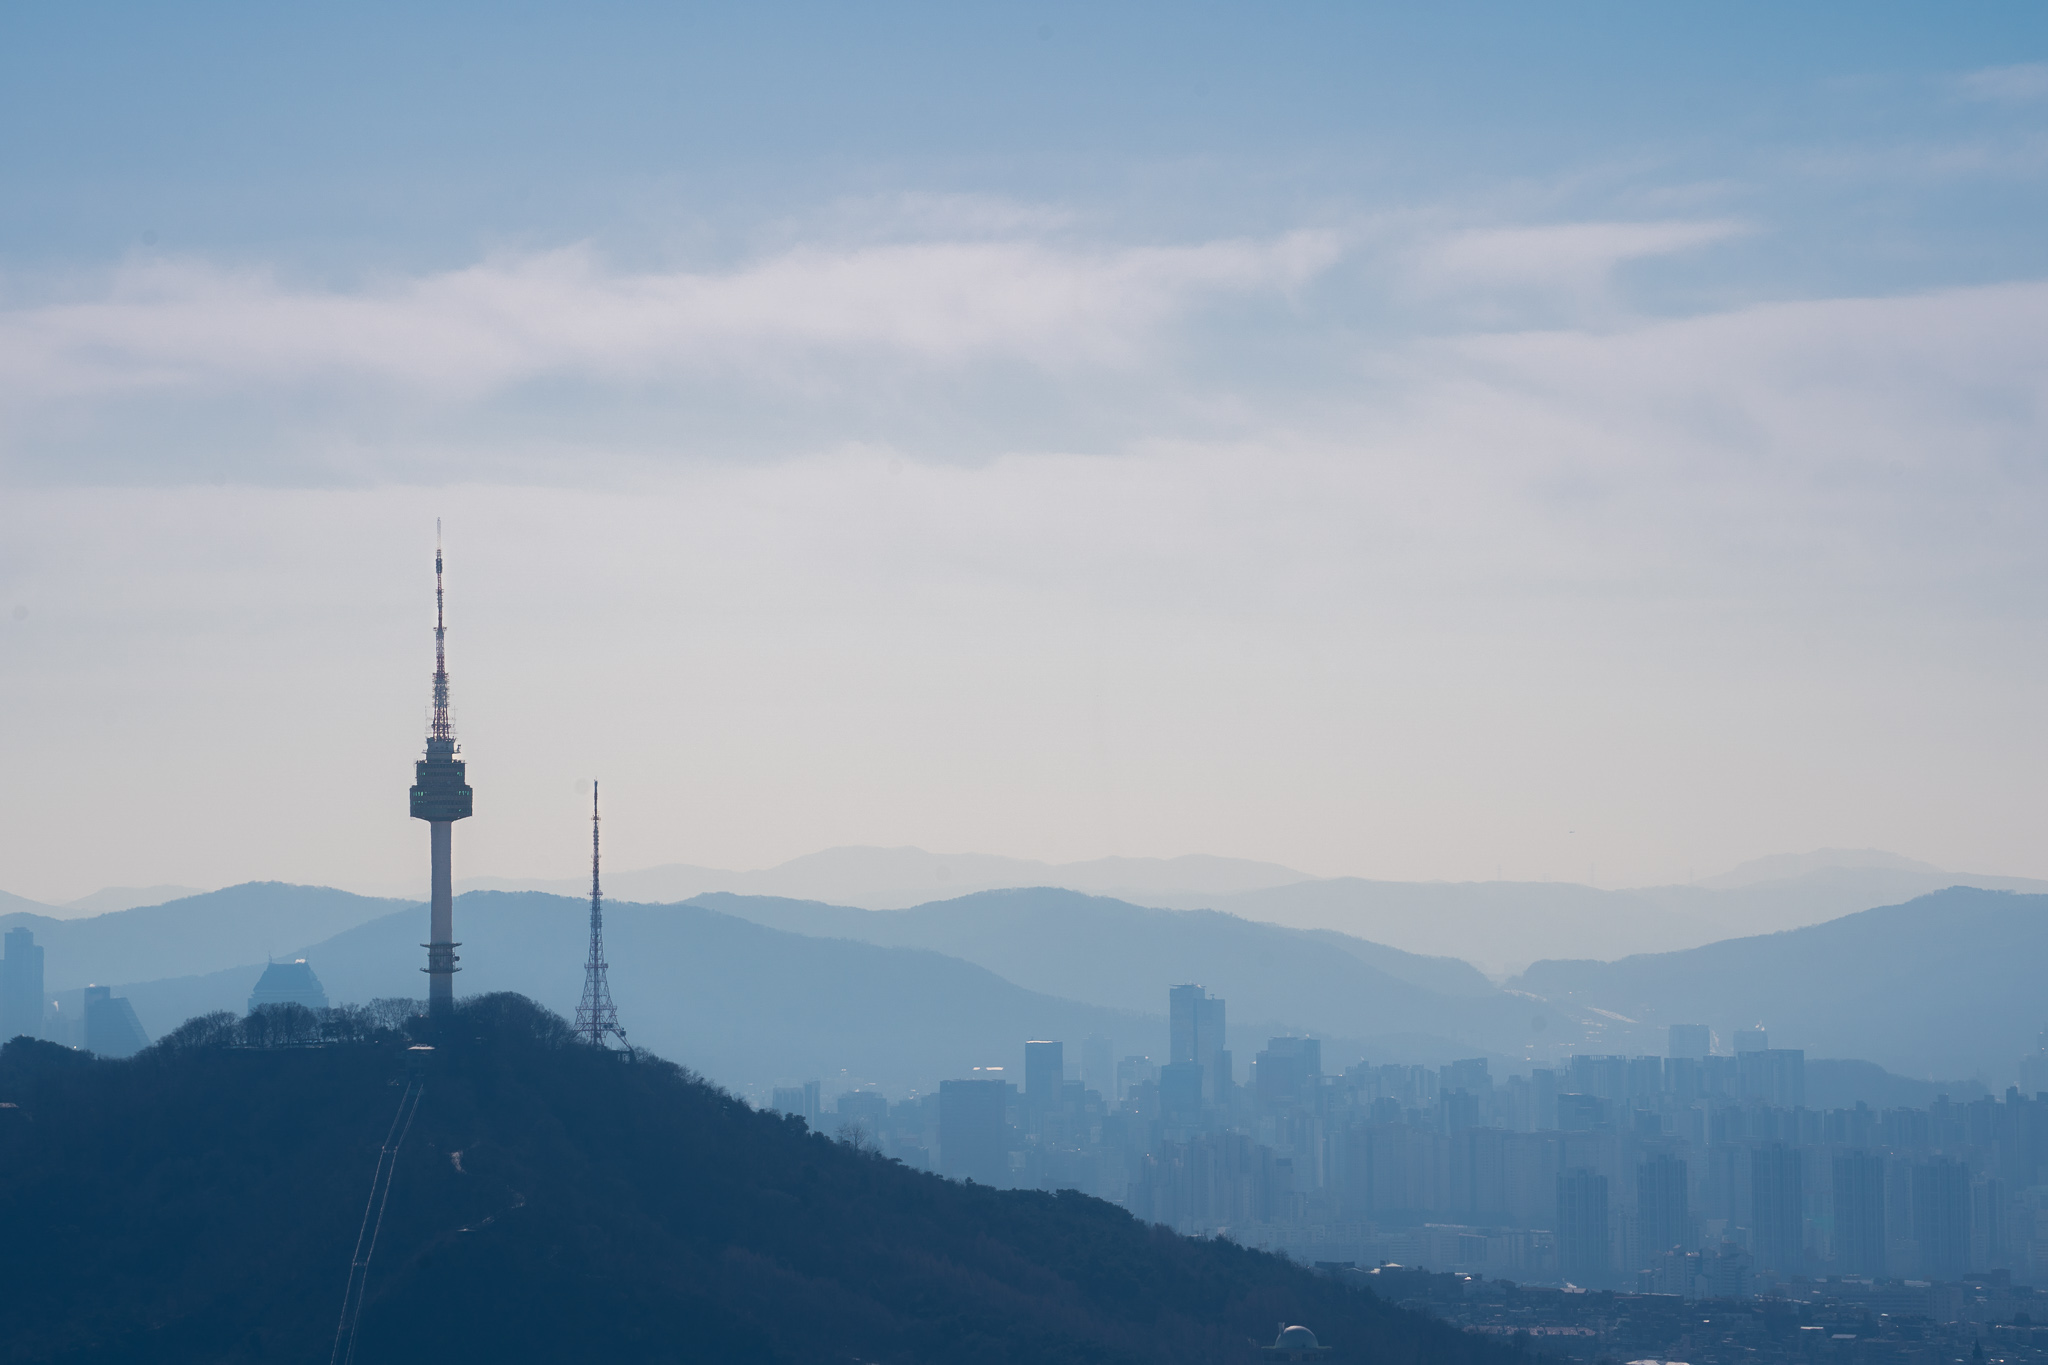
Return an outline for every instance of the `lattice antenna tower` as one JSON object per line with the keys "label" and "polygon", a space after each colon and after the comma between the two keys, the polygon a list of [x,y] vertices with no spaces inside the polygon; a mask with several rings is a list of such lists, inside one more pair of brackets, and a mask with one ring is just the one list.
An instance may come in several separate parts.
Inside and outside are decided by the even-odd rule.
{"label": "lattice antenna tower", "polygon": [[598,806],[598,784],[593,781],[593,842],[589,953],[586,965],[586,980],[574,1023],[575,1033],[595,1047],[603,1047],[607,1035],[615,1036],[621,1045],[631,1051],[609,991],[607,969],[603,948],[600,867],[600,826]]}

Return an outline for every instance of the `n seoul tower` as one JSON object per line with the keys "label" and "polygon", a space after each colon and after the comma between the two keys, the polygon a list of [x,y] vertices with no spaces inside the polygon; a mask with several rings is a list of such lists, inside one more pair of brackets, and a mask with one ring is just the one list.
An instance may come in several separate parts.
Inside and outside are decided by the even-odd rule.
{"label": "n seoul tower", "polygon": [[452,939],[452,823],[473,814],[473,793],[466,781],[466,767],[454,738],[448,703],[440,527],[437,519],[436,572],[436,666],[433,678],[433,711],[423,758],[416,763],[416,779],[410,791],[410,814],[429,822],[431,835],[431,901],[427,967],[430,1015],[443,1015],[452,1009],[457,945]]}

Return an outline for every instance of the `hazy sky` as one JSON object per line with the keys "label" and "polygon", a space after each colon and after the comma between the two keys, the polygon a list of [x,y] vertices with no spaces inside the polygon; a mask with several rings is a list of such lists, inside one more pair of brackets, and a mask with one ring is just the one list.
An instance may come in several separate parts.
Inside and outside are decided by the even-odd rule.
{"label": "hazy sky", "polygon": [[2037,5],[1287,5],[1222,6],[6,6],[0,36],[0,889],[56,900],[110,884],[271,878],[423,892],[427,833],[405,814],[429,687],[433,518],[447,519],[453,687],[479,811],[459,832],[457,875],[570,877],[586,855],[585,784],[602,776],[615,865],[757,866],[837,843],[907,844],[1058,859],[1209,851],[1378,877],[1679,881],[1777,850],[1877,845],[1958,869],[2046,876],[2048,237],[2048,11]]}

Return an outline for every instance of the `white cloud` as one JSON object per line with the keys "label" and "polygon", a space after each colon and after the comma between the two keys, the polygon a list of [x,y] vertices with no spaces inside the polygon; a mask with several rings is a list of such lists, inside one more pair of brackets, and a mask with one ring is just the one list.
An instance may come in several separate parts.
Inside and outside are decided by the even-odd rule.
{"label": "white cloud", "polygon": [[2028,63],[1982,69],[1960,77],[1958,83],[1964,97],[1984,102],[2011,105],[2034,103],[2048,97],[2048,63]]}
{"label": "white cloud", "polygon": [[[123,769],[112,820],[131,832],[101,880],[400,877],[418,852],[388,783],[418,725],[431,609],[424,582],[432,517],[449,516],[458,702],[494,811],[472,834],[470,870],[526,875],[575,856],[573,794],[595,764],[620,790],[622,866],[674,860],[750,866],[837,842],[916,843],[1063,858],[1211,848],[1339,872],[1452,877],[1585,874],[1556,854],[1566,827],[1595,840],[1603,880],[1658,880],[1776,846],[1910,843],[1943,864],[2042,873],[2032,794],[2048,740],[2036,723],[2048,554],[2048,285],[2030,283],[1901,297],[1774,304],[1704,317],[1404,344],[1354,361],[1372,385],[1260,393],[1252,428],[1140,439],[1114,459],[1046,450],[950,466],[843,448],[761,464],[675,462],[635,489],[394,484],[339,493],[267,488],[11,489],[0,501],[0,613],[4,709],[39,721],[7,732],[0,759],[16,771]],[[75,800],[24,787],[0,803],[22,849],[19,891],[80,866]],[[313,810],[257,809],[236,784],[312,716]],[[229,839],[216,815],[225,800],[245,814]],[[389,436],[398,458],[422,458],[423,441]]]}
{"label": "white cloud", "polygon": [[0,312],[0,399],[18,408],[55,397],[161,391],[182,393],[367,381],[431,398],[469,400],[524,381],[558,375],[618,384],[662,383],[684,376],[772,377],[813,360],[855,357],[943,369],[994,357],[1052,370],[1138,364],[1167,321],[1211,296],[1288,292],[1333,263],[1339,247],[1326,233],[1296,233],[1277,238],[1083,253],[1021,241],[958,241],[831,250],[801,248],[727,272],[615,273],[583,248],[493,259],[463,270],[346,292],[293,286],[264,271],[232,271],[192,261],[134,263],[123,269],[103,297]]}
{"label": "white cloud", "polygon": [[1532,290],[1548,294],[1581,295],[1604,292],[1615,269],[1626,262],[1688,251],[1728,239],[1749,230],[1742,224],[1726,220],[1703,221],[1590,222],[1478,229],[1457,232],[1426,245],[1414,254],[1413,286],[1423,293],[1441,294]]}

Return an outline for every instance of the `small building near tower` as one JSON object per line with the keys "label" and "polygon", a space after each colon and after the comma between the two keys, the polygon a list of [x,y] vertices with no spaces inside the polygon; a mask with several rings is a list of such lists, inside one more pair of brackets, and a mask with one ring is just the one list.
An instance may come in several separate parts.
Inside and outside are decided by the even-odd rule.
{"label": "small building near tower", "polygon": [[284,962],[274,961],[269,963],[249,998],[248,1009],[252,1014],[261,1006],[294,1003],[315,1011],[328,1009],[329,1002],[321,984],[304,958]]}
{"label": "small building near tower", "polygon": [[128,1058],[150,1045],[150,1041],[128,999],[111,996],[111,988],[103,985],[87,985],[83,991],[84,1019],[84,1043],[86,1050],[102,1057]]}
{"label": "small building near tower", "polygon": [[1313,1332],[1305,1326],[1283,1324],[1272,1346],[1260,1348],[1260,1360],[1271,1362],[1321,1362],[1331,1354],[1332,1348],[1321,1346]]}

